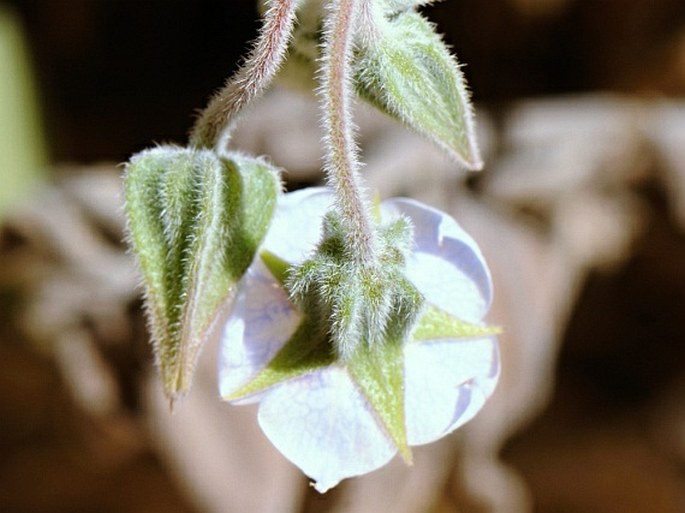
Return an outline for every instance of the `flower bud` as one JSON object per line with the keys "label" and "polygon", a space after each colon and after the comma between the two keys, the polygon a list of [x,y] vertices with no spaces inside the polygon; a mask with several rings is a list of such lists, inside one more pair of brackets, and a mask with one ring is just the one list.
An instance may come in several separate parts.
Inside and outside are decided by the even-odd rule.
{"label": "flower bud", "polygon": [[220,157],[210,150],[189,149],[173,146],[162,146],[136,154],[126,166],[125,187],[129,242],[138,260],[143,279],[147,315],[153,341],[153,348],[166,393],[171,401],[189,391],[195,365],[205,339],[217,319],[220,309],[230,306],[236,285],[250,264],[268,228],[280,189],[278,173],[264,161],[237,154],[230,154]]}

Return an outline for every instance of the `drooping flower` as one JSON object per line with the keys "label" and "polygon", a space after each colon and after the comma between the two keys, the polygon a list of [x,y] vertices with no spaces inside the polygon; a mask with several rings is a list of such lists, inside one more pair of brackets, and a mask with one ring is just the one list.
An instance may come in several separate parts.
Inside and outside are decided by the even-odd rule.
{"label": "drooping flower", "polygon": [[323,344],[284,286],[286,271],[310,258],[321,238],[322,224],[335,199],[329,189],[313,188],[283,195],[262,247],[261,257],[257,257],[242,280],[235,303],[222,335],[219,363],[219,382],[221,397],[235,404],[260,403],[258,417],[262,430],[281,453],[315,481],[314,488],[323,493],[345,478],[365,474],[386,464],[399,451],[408,462],[412,458],[408,447],[433,442],[467,422],[480,410],[495,388],[499,374],[499,353],[495,329],[482,324],[490,305],[492,288],[489,271],[475,241],[448,215],[410,199],[391,199],[380,204],[381,220],[408,219],[413,227],[412,245],[403,273],[423,297],[424,305],[406,339],[377,351],[360,351],[358,359],[342,359],[329,345]]}

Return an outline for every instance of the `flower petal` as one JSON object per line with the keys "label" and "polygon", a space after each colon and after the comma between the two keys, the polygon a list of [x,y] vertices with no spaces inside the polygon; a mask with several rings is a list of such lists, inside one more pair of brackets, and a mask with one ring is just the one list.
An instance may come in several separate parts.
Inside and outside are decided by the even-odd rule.
{"label": "flower petal", "polygon": [[[235,402],[253,402],[260,399],[259,422],[265,434],[286,457],[316,481],[315,488],[322,493],[346,478],[366,473],[385,465],[398,450],[365,396],[344,367],[334,364],[323,368],[305,368],[302,374]],[[499,375],[499,356],[496,338],[479,333],[472,339],[449,338],[408,342],[404,348],[406,434],[409,445],[429,443],[445,435],[473,417],[493,391]],[[489,272],[476,243],[449,216],[414,201],[400,199],[387,201],[381,207],[384,215],[408,217],[414,225],[414,251],[407,261],[407,276],[432,305],[468,323],[480,325],[491,301],[491,282]],[[221,393],[226,398],[250,381],[271,362],[297,330],[302,318],[289,301],[286,292],[261,259],[256,259],[241,282],[239,294],[223,335],[219,372]],[[328,189],[314,188],[283,196],[262,248],[293,265],[302,262],[319,243],[322,217],[332,207],[333,197]]]}
{"label": "flower petal", "polygon": [[[232,313],[224,329],[220,346],[218,375],[220,394],[225,398],[246,383],[260,371],[276,354],[295,331],[301,320],[301,316],[290,303],[286,292],[268,271],[263,263],[258,258],[248,270],[242,280]],[[260,397],[256,396],[240,402],[253,402]]]}
{"label": "flower petal", "polygon": [[[246,383],[265,367],[295,331],[302,318],[290,303],[286,292],[274,278],[260,259],[256,258],[241,281],[233,309],[222,335],[219,359],[219,385],[221,396],[226,397]],[[308,188],[284,195],[279,200],[276,212],[262,247],[291,264],[303,261],[319,240],[323,215],[328,211],[333,197],[327,188]],[[245,403],[257,401],[262,396],[259,394],[233,403]]]}
{"label": "flower petal", "polygon": [[277,209],[268,232],[264,240],[262,247],[291,264],[297,264],[304,260],[315,248],[321,237],[321,226],[324,214],[329,210],[333,203],[333,196],[330,189],[322,187],[313,187],[285,194],[279,200]]}
{"label": "flower petal", "polygon": [[457,339],[415,343],[409,343],[405,348],[405,402],[407,425],[407,436],[410,445],[419,445],[435,441],[468,421],[481,409],[487,399],[493,392],[499,376],[499,355],[497,342],[494,337],[469,340]]}
{"label": "flower petal", "polygon": [[463,320],[471,322],[480,322],[490,307],[492,296],[492,284],[490,274],[481,252],[474,240],[450,216],[410,199],[399,198],[384,202],[382,206],[384,214],[403,215],[409,218],[414,226],[414,253],[407,263],[407,277],[419,290],[428,302]]}
{"label": "flower petal", "polygon": [[342,479],[366,473],[385,465],[395,454],[396,449],[373,415],[365,398],[355,386],[344,369],[332,366],[299,379],[284,384],[270,391],[262,400],[258,417],[261,428],[275,446],[307,475],[316,481],[314,486],[321,494],[338,484]]}

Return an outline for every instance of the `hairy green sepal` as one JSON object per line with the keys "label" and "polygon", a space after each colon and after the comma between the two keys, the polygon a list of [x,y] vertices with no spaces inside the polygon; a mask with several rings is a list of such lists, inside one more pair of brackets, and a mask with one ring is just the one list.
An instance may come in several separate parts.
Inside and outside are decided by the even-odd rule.
{"label": "hairy green sepal", "polygon": [[435,33],[433,25],[412,9],[405,10],[398,13],[388,10],[406,2],[394,2],[373,10],[373,25],[363,43],[359,45],[354,66],[358,94],[385,112],[395,117],[436,143],[468,168],[479,169],[482,164],[476,143],[473,118],[466,84],[458,65],[439,35]]}
{"label": "hairy green sepal", "polygon": [[406,220],[400,219],[378,228],[379,255],[376,262],[371,264],[361,263],[350,252],[344,223],[337,213],[330,212],[324,217],[322,240],[315,255],[290,271],[286,285],[295,303],[302,312],[326,326],[334,351],[344,360],[349,360],[361,346],[377,346],[389,339],[402,340],[409,331],[420,309],[423,299],[421,295],[404,275],[404,267],[411,240],[411,227]]}
{"label": "hairy green sepal", "polygon": [[171,146],[162,146],[136,154],[126,166],[125,183],[126,208],[130,244],[137,257],[144,281],[146,308],[153,341],[153,346],[165,392],[172,401],[189,390],[195,365],[204,341],[218,317],[221,309],[229,306],[235,293],[236,284],[250,264],[266,232],[274,211],[280,188],[278,173],[264,161],[235,153],[219,157],[213,151]]}
{"label": "hairy green sepal", "polygon": [[480,338],[500,334],[502,330],[498,327],[471,323],[457,318],[446,312],[432,305],[427,305],[424,310],[412,333],[411,339],[415,341],[436,340],[448,338],[469,339]]}
{"label": "hairy green sepal", "polygon": [[[430,304],[425,304],[416,290],[401,273],[393,275],[393,279],[402,284],[394,287],[386,282],[388,295],[413,296],[413,300],[396,301],[387,313],[386,322],[378,327],[379,332],[372,341],[363,335],[353,344],[351,353],[344,356],[336,345],[331,320],[317,318],[323,312],[318,308],[311,310],[309,302],[301,303],[299,309],[304,318],[293,335],[267,364],[243,386],[226,396],[225,400],[236,400],[259,393],[288,380],[297,379],[332,366],[343,367],[367,400],[378,421],[407,463],[411,463],[412,455],[407,440],[405,402],[404,344],[419,343],[430,340],[450,339],[454,342],[490,336],[500,333],[500,328],[466,322]],[[407,223],[401,220],[381,228],[382,239],[388,244],[383,258],[387,266],[402,265],[406,254]],[[271,252],[263,250],[259,256],[277,281],[286,288],[292,287],[303,265],[293,267]],[[324,252],[335,252],[335,243],[324,237],[317,256]],[[313,304],[321,300],[321,292],[310,288],[314,298]],[[337,231],[329,225],[324,231],[331,237]],[[326,222],[336,224],[329,216]],[[367,301],[366,309],[374,308]]]}
{"label": "hairy green sepal", "polygon": [[367,399],[381,424],[407,463],[412,464],[412,455],[408,444],[407,437],[404,397],[404,349],[402,340],[387,340],[384,344],[377,346],[365,346],[359,349],[350,360],[347,366],[349,374]]}

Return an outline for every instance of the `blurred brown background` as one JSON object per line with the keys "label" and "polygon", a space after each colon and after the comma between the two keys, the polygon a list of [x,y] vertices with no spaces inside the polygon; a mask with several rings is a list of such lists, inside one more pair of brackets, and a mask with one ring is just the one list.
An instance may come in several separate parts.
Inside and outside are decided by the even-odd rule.
{"label": "blurred brown background", "polygon": [[[183,142],[192,120],[192,113],[202,108],[209,93],[216,89],[235,67],[259,25],[253,0],[200,0],[193,2],[170,0],[127,1],[123,0],[25,0],[8,3],[20,11],[28,32],[48,123],[49,138],[56,161],[105,159],[124,160],[132,152],[148,145],[150,140]],[[646,95],[685,95],[685,4],[679,0],[490,0],[456,0],[441,2],[425,10],[451,43],[465,67],[476,102],[504,102],[523,97],[605,90]]]}
{"label": "blurred brown background", "polygon": [[[553,334],[530,351],[551,355],[530,372],[545,376],[552,390],[548,403],[542,396],[530,416],[504,437],[497,451],[524,484],[516,506],[498,508],[461,490],[469,486],[453,463],[432,480],[431,499],[410,512],[534,511],[544,513],[628,512],[685,513],[685,235],[681,202],[685,200],[685,140],[685,2],[678,0],[449,0],[424,9],[459,55],[479,109],[488,167],[464,184],[436,177],[506,220],[546,248],[571,254],[587,242],[589,255],[607,241],[605,236],[585,239],[603,220],[584,208],[586,198],[621,210],[616,229],[630,242],[610,247],[610,265],[577,257],[572,292],[550,288],[534,296],[541,309],[529,311],[533,332],[549,317]],[[192,488],[153,439],[164,429],[149,426],[150,407],[142,399],[150,357],[130,263],[122,248],[117,172],[100,161],[117,163],[154,142],[184,142],[195,113],[238,64],[259,24],[252,0],[18,0],[2,2],[16,9],[24,23],[40,96],[54,185],[7,219],[0,247],[0,511],[10,513],[153,512],[209,511]],[[260,510],[252,506],[227,506],[225,511],[321,512],[368,511],[346,485],[321,498],[295,478],[278,481],[288,497]],[[299,171],[295,157],[287,178],[291,186],[317,181],[315,153]],[[530,265],[505,269],[521,276],[523,301],[528,283],[546,282],[544,266]],[[247,134],[245,145],[288,162],[288,155]],[[375,143],[390,129],[362,122],[362,136]],[[578,239],[566,238],[571,220],[585,216]],[[235,486],[228,476],[205,475],[206,482]],[[510,345],[531,340],[513,326]],[[589,151],[582,136],[588,125],[597,147]],[[413,184],[397,184],[397,191],[422,196]],[[566,179],[562,169],[582,169],[595,170]],[[557,301],[569,305],[566,314],[544,307]],[[452,451],[475,444],[468,434]],[[538,134],[557,133],[558,147]],[[541,163],[561,163],[534,175]],[[267,484],[260,482],[255,493],[269,494]],[[372,184],[374,147],[368,147]],[[519,382],[529,379],[522,364]]]}

